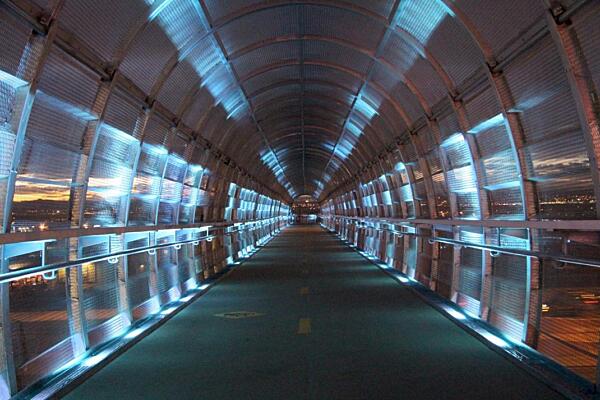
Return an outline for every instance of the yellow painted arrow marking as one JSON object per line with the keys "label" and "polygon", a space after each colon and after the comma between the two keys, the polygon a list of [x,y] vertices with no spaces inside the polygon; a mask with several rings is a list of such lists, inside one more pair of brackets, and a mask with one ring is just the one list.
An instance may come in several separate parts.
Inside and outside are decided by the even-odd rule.
{"label": "yellow painted arrow marking", "polygon": [[310,318],[301,318],[299,321],[298,329],[297,334],[302,335],[307,335],[311,333],[311,322]]}

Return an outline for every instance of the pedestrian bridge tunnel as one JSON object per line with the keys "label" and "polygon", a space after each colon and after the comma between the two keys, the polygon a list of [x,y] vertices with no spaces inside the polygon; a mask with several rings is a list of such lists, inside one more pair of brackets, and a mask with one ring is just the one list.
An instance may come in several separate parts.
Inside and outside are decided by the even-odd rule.
{"label": "pedestrian bridge tunnel", "polygon": [[[600,309],[600,2],[593,0],[269,0],[0,0],[0,399],[59,396],[92,397],[196,398],[203,389],[207,398],[439,398],[442,391],[452,398],[541,398],[564,395],[595,396],[599,383]],[[150,367],[173,378],[163,385]],[[455,365],[452,373],[434,366],[436,357],[441,365]]]}

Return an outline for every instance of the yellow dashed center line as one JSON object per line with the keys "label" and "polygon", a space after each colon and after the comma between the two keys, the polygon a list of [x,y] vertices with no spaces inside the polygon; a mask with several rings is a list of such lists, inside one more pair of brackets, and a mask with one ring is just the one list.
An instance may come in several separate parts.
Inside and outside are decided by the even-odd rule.
{"label": "yellow dashed center line", "polygon": [[311,333],[311,322],[310,318],[301,318],[299,321],[298,329],[297,334],[302,335],[307,335]]}

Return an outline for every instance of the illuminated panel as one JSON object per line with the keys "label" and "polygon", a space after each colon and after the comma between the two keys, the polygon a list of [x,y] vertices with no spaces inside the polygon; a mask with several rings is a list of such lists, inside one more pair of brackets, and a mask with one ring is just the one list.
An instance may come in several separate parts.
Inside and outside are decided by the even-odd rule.
{"label": "illuminated panel", "polygon": [[229,185],[227,203],[225,209],[225,214],[224,218],[228,221],[235,220],[237,219],[237,210],[239,202],[237,197],[238,193],[238,187],[235,183],[231,182]]}
{"label": "illuminated panel", "polygon": [[183,181],[187,173],[188,165],[186,161],[174,154],[170,154],[167,159],[167,163],[162,181],[158,214],[157,223],[162,224],[172,224],[177,223],[178,210],[181,200],[183,185]]}
{"label": "illuminated panel", "polygon": [[197,165],[189,165],[183,184],[183,188],[181,196],[181,202],[179,210],[179,215],[178,222],[181,224],[194,223],[195,210],[198,199],[198,189],[202,175],[203,170],[201,166]]}
{"label": "illuminated panel", "polygon": [[12,231],[45,230],[55,228],[65,228],[70,226],[69,220],[72,212],[77,213],[73,208],[71,196],[81,198],[82,178],[76,172],[81,160],[81,144],[89,122],[95,120],[94,116],[82,109],[38,90],[31,114],[24,141],[20,164],[17,173],[17,178],[13,200]]}
{"label": "illuminated panel", "polygon": [[85,207],[83,219],[83,223],[92,226],[108,226],[125,224],[126,214],[133,175],[134,160],[136,160],[139,149],[139,141],[128,134],[106,124],[102,124],[97,141],[88,182]]}
{"label": "illuminated panel", "polygon": [[414,202],[413,193],[409,178],[408,172],[404,163],[400,162],[395,165],[395,174],[398,176],[399,180],[398,179],[399,184],[397,190],[400,198],[404,204],[405,208],[405,216],[408,218],[415,218],[415,209]]}
{"label": "illuminated panel", "polygon": [[462,133],[456,133],[448,138],[441,144],[445,149],[449,169],[447,172],[447,176],[449,191],[455,195],[457,207],[458,218],[467,219],[480,219],[480,209],[477,185],[477,180],[469,147]]}
{"label": "illuminated panel", "polygon": [[128,221],[129,225],[151,225],[155,223],[162,178],[168,153],[164,147],[145,143],[141,148],[141,152],[137,167],[137,173],[134,179],[130,200],[129,217]]}
{"label": "illuminated panel", "polygon": [[471,110],[471,120],[481,120],[466,132],[473,135],[480,153],[480,163],[483,174],[483,187],[488,195],[490,205],[489,210],[490,218],[497,219],[524,219],[523,194],[517,165],[516,152],[511,146],[511,141],[509,135],[509,126],[502,113],[485,118],[490,113],[479,110],[484,108],[480,103],[488,102],[495,107],[495,102],[490,101],[491,94],[486,97],[486,92],[473,100],[473,105],[467,104],[467,110]]}
{"label": "illuminated panel", "polygon": [[427,44],[429,39],[444,19],[448,16],[453,16],[448,8],[441,2],[430,0],[410,0],[401,2],[399,12],[400,16],[397,24],[408,31],[423,44]]}

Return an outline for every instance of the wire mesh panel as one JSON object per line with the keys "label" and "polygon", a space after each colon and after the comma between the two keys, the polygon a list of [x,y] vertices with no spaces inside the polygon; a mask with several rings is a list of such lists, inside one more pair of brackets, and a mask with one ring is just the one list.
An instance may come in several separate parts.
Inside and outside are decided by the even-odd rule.
{"label": "wire mesh panel", "polygon": [[48,276],[38,275],[11,282],[8,287],[9,315],[11,326],[12,348],[18,383],[18,387],[22,389],[57,369],[79,355],[73,352],[77,349],[82,349],[81,337],[74,336],[70,323],[69,306],[67,298],[67,276],[68,270],[62,269]]}
{"label": "wire mesh panel", "polygon": [[168,224],[177,222],[178,212],[182,194],[183,186],[183,182],[189,165],[182,159],[174,155],[169,155],[162,183],[159,208],[158,213],[158,223]]}
{"label": "wire mesh panel", "polygon": [[434,273],[435,291],[446,299],[452,299],[452,294],[454,260],[453,256],[454,252],[454,246],[441,243],[438,246],[437,270]]}
{"label": "wire mesh panel", "polygon": [[528,179],[534,181],[538,199],[539,217],[546,218],[581,219],[595,218],[595,202],[590,175],[590,165],[585,143],[579,123],[575,104],[571,95],[562,64],[551,38],[547,36],[538,42],[530,51],[516,59],[507,66],[505,73],[515,99],[515,109],[519,111],[519,117],[526,137],[527,145],[524,150],[528,161]]}
{"label": "wire mesh panel", "polygon": [[116,263],[106,261],[95,263],[86,264],[82,265],[83,306],[88,333],[89,346],[94,346],[104,342],[118,335],[123,332],[126,326],[123,319],[119,313],[119,295],[118,268],[123,268],[120,264],[124,262],[124,258],[119,258]]}
{"label": "wire mesh panel", "polygon": [[[198,4],[191,0],[185,0],[166,3],[164,7],[160,8],[155,17],[134,40],[121,65],[123,73],[148,94],[160,73],[170,59],[190,41],[196,36],[200,36],[206,31],[200,21]],[[141,64],[145,68],[138,68]]]}
{"label": "wire mesh panel", "polygon": [[13,169],[13,160],[15,156],[16,144],[16,138],[19,121],[23,111],[28,89],[26,82],[19,79],[0,70],[0,217],[4,221],[5,213],[5,201],[8,194],[9,177]]}
{"label": "wire mesh panel", "polygon": [[[506,47],[514,43],[521,32],[535,24],[536,21],[540,20],[545,10],[541,2],[502,0],[488,2],[484,2],[477,0],[457,0],[456,3],[459,8],[464,11],[477,29],[491,46],[495,54],[501,54]],[[490,21],[500,21],[498,20],[509,21],[511,23],[490,23]]]}
{"label": "wire mesh panel", "polygon": [[156,219],[162,180],[168,155],[168,151],[164,146],[170,134],[169,128],[166,122],[154,116],[151,116],[144,131],[144,137],[140,152],[136,174],[133,181],[130,199],[128,222],[129,225],[150,225],[155,223]]}
{"label": "wire mesh panel", "polygon": [[528,259],[524,257],[514,256],[502,254],[496,257],[492,258],[492,282],[490,306],[490,312],[488,318],[490,323],[508,336],[519,342],[523,337],[524,331],[524,321],[526,308],[527,294],[526,290],[528,273]]}
{"label": "wire mesh panel", "polygon": [[100,2],[93,0],[84,0],[80,1],[66,1],[61,11],[59,21],[62,27],[68,30],[96,52],[104,61],[111,61],[129,30],[147,17],[151,2],[140,0],[124,2],[119,0],[104,0]]}
{"label": "wire mesh panel", "polygon": [[482,261],[483,259],[481,250],[470,248],[462,248],[460,251],[460,264],[458,274],[458,280],[456,288],[457,294],[456,303],[461,307],[474,316],[478,316],[480,311],[480,302],[482,290],[482,280],[483,268]]}
{"label": "wire mesh panel", "polygon": [[463,29],[457,20],[451,16],[446,7],[441,3],[431,0],[412,0],[401,3],[399,9],[400,16],[398,25],[407,31],[422,44],[428,47],[452,78],[454,82],[461,83],[481,65],[481,53],[465,29]]}
{"label": "wire mesh panel", "polygon": [[28,41],[32,31],[24,21],[17,19],[4,8],[0,9],[0,35],[3,39],[0,44],[0,54],[3,54],[0,58],[0,71],[15,76],[19,76],[19,68],[23,54],[26,49]]}
{"label": "wire mesh panel", "polygon": [[572,18],[573,22],[572,29],[576,35],[580,43],[580,49],[577,49],[577,55],[585,60],[591,76],[590,77],[594,84],[597,94],[600,90],[600,54],[599,43],[600,33],[597,22],[600,15],[600,9],[597,4],[590,3],[575,14]]}
{"label": "wire mesh panel", "polygon": [[[429,287],[432,281],[432,265],[433,245],[428,242],[428,241],[421,238],[417,242],[418,249],[417,254],[417,265],[415,275],[416,280],[420,282],[424,285]],[[426,235],[426,236],[430,235],[430,231],[423,230],[422,234]]]}
{"label": "wire mesh panel", "polygon": [[410,277],[413,278],[415,277],[417,262],[418,251],[417,246],[417,239],[414,235],[410,235],[405,237],[404,245],[403,272]]}
{"label": "wire mesh panel", "polygon": [[139,151],[139,142],[128,134],[106,124],[102,124],[97,141],[89,177],[83,221],[90,226],[104,226],[125,225],[127,209],[133,176],[133,167]]}
{"label": "wire mesh panel", "polygon": [[477,146],[480,166],[483,173],[483,184],[489,199],[489,217],[495,219],[524,219],[523,196],[520,179],[520,175],[516,157],[517,153],[507,130],[508,124],[500,110],[491,88],[487,88],[465,101],[465,109],[473,126],[466,132],[474,136]]}
{"label": "wire mesh panel", "polygon": [[202,175],[202,167],[195,165],[190,165],[187,170],[185,179],[184,179],[178,220],[180,224],[193,223],[194,221],[196,206],[198,202],[198,189]]}
{"label": "wire mesh panel", "polygon": [[165,304],[180,297],[181,292],[179,282],[177,261],[177,250],[169,247],[157,251],[157,270],[158,294],[161,304]]}
{"label": "wire mesh panel", "polygon": [[445,175],[439,153],[439,150],[434,150],[427,154],[426,157],[428,166],[430,171],[437,214],[437,217],[442,218],[447,218],[451,216],[451,210],[450,201],[447,188]]}
{"label": "wire mesh panel", "polygon": [[39,86],[31,112],[22,151],[13,200],[13,230],[40,230],[69,227],[73,205],[80,196],[82,181],[79,171],[83,158],[81,144],[88,129],[93,129],[97,117],[91,110],[94,104],[99,86],[99,76],[58,48],[52,47],[39,81]]}
{"label": "wire mesh panel", "polygon": [[139,320],[159,310],[159,303],[156,294],[156,277],[153,271],[155,267],[155,256],[146,252],[142,252],[127,256],[127,292],[129,304],[133,320]]}
{"label": "wire mesh panel", "polygon": [[[208,37],[195,42],[192,49],[185,54],[185,59],[181,61],[171,74],[165,83],[159,97],[163,103],[169,107],[174,108],[178,98],[182,95],[181,92],[185,93],[194,87],[191,83],[198,79],[203,80],[213,73],[216,65],[220,63],[220,59],[219,54],[212,40]],[[190,69],[194,71],[194,75],[189,73]]]}
{"label": "wire mesh panel", "polygon": [[462,133],[457,133],[444,140],[442,144],[445,150],[446,161],[448,165],[447,176],[448,190],[454,194],[457,209],[457,217],[467,219],[476,219],[480,218],[480,207],[478,194],[477,181],[471,151]]}
{"label": "wire mesh panel", "polygon": [[181,245],[181,248],[177,250],[177,262],[179,282],[183,292],[196,287],[196,276],[194,254],[194,248],[198,245],[190,244]]}
{"label": "wire mesh panel", "polygon": [[536,349],[591,381],[596,382],[597,374],[598,346],[600,342],[600,276],[600,272],[597,268],[543,261],[542,269],[541,315],[539,325],[539,335]]}

